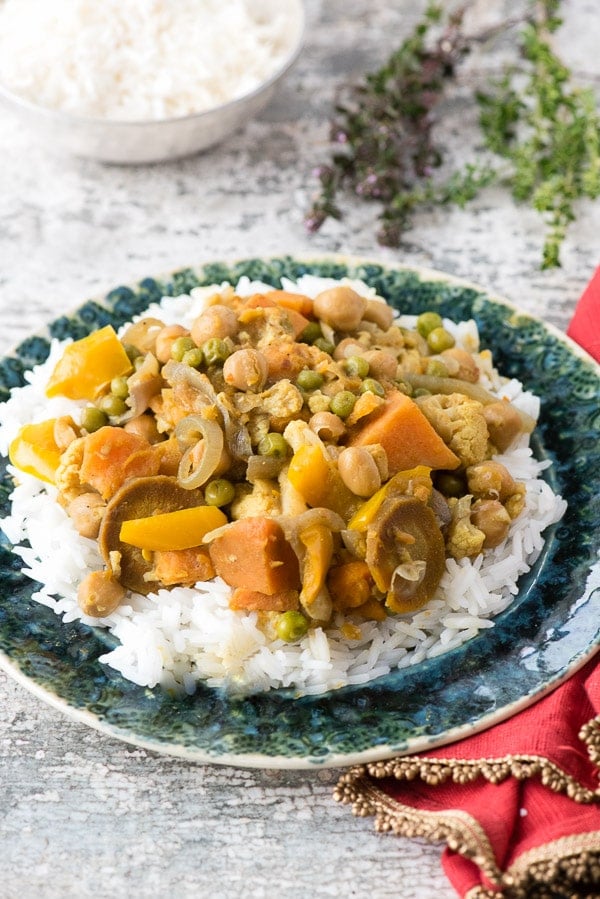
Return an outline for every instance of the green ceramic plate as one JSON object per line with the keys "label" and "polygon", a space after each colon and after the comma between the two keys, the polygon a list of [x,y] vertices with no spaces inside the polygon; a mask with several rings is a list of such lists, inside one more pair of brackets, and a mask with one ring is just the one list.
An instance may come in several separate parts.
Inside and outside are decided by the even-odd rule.
{"label": "green ceramic plate", "polygon": [[[552,458],[551,484],[570,502],[561,524],[547,531],[546,549],[531,572],[521,580],[519,594],[491,629],[443,656],[386,676],[365,687],[341,689],[316,698],[293,698],[283,690],[242,699],[204,688],[191,697],[177,700],[158,690],[137,687],[97,661],[107,647],[99,631],[77,624],[64,625],[51,611],[30,601],[34,585],[20,574],[20,562],[4,538],[0,550],[0,664],[26,686],[67,713],[109,735],[157,751],[198,761],[261,767],[303,768],[349,764],[424,750],[478,731],[520,710],[561,682],[593,654],[600,643],[600,379],[599,368],[586,354],[552,328],[485,294],[481,289],[434,272],[387,266],[371,261],[333,257],[308,260],[285,257],[210,264],[112,290],[102,300],[86,302],[73,316],[56,319],[44,335],[24,340],[13,356],[0,361],[0,401],[23,379],[26,370],[46,357],[49,336],[78,338],[109,322],[117,326],[162,296],[182,294],[194,286],[249,276],[278,286],[281,275],[295,278],[306,272],[327,276],[363,278],[400,310],[417,313],[433,308],[455,319],[474,317],[502,372],[518,378],[543,398],[536,453]],[[0,513],[5,515],[11,486],[4,469],[0,477]]]}

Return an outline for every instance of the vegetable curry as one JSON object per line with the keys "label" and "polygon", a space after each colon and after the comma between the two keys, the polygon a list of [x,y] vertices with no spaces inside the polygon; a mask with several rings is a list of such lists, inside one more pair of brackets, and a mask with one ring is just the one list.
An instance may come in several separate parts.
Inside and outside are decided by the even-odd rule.
{"label": "vegetable curry", "polygon": [[97,540],[106,568],[90,573],[79,587],[79,603],[85,614],[102,618],[118,607],[129,589],[142,594],[221,577],[231,588],[230,607],[258,612],[283,640],[298,640],[314,624],[325,626],[342,613],[349,633],[362,621],[415,611],[434,597],[449,558],[472,558],[502,542],[525,503],[524,489],[495,458],[534,423],[485,384],[486,354],[461,348],[436,312],[420,314],[412,330],[397,324],[392,308],[379,298],[361,296],[349,285],[339,284],[312,298],[278,289],[242,298],[229,286],[212,295],[189,329],[148,317],[129,325],[119,338],[110,325],[66,347],[47,384],[47,396],[61,395],[80,401],[80,412],[23,427],[9,449],[12,465],[55,485],[57,498],[82,536]]}

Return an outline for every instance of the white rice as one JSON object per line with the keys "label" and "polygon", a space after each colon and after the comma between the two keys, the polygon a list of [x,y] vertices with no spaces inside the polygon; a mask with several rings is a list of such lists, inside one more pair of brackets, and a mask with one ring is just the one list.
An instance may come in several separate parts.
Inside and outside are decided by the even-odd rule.
{"label": "white rice", "polygon": [[[218,579],[189,588],[164,589],[145,597],[129,594],[118,610],[102,621],[83,616],[77,603],[77,585],[90,570],[104,567],[95,541],[80,537],[55,499],[55,489],[9,467],[19,482],[12,495],[12,514],[0,524],[23,563],[23,573],[44,585],[32,597],[68,621],[78,620],[108,628],[120,644],[100,659],[137,684],[194,693],[197,681],[244,692],[290,687],[300,694],[311,695],[349,684],[363,684],[398,667],[410,666],[453,649],[493,625],[493,618],[507,607],[518,592],[518,578],[531,568],[544,546],[543,530],[563,516],[566,504],[539,475],[549,463],[534,459],[526,434],[506,453],[497,457],[526,487],[526,510],[513,522],[507,539],[498,547],[470,561],[449,559],[436,597],[413,615],[393,616],[382,622],[361,622],[359,639],[349,640],[339,630],[342,618],[327,632],[318,627],[297,643],[269,642],[258,626],[258,614],[229,610],[229,587]],[[22,424],[68,413],[76,418],[82,403],[44,396],[44,387],[64,345],[54,342],[48,361],[27,374],[28,385],[14,390],[9,401],[0,407],[0,452],[6,455],[9,443]],[[189,326],[215,292],[230,290],[228,284],[192,290],[189,296],[162,299],[143,314],[159,316],[166,324],[178,321]],[[508,395],[521,410],[537,417],[540,401],[515,381],[503,382],[490,367],[485,378],[499,395]],[[283,287],[313,296],[336,281],[304,275],[296,284],[286,282]],[[475,323],[446,324],[462,344],[476,350],[478,339]],[[244,296],[270,287],[243,278],[235,290]],[[345,280],[365,295],[374,296],[374,291],[362,283]]]}
{"label": "white rice", "polygon": [[286,5],[245,0],[86,0],[3,0],[0,4],[0,81],[19,95],[39,105],[88,116],[121,120],[152,120],[199,113],[249,93],[274,74],[290,52],[290,15]]}

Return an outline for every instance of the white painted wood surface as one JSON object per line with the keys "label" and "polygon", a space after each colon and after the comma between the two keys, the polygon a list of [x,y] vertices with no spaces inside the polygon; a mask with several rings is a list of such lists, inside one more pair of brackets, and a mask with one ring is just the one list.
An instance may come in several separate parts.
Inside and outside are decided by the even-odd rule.
{"label": "white painted wood surface", "polygon": [[[564,246],[562,270],[539,271],[542,230],[537,214],[515,206],[503,190],[491,190],[464,211],[444,210],[419,215],[401,251],[382,251],[373,239],[376,209],[349,202],[347,217],[309,238],[301,221],[314,185],[310,169],[325,158],[328,113],[336,84],[376,66],[400,42],[424,5],[406,0],[308,0],[307,46],[295,71],[263,115],[219,149],[189,160],[146,168],[118,168],[54,156],[51,147],[39,147],[10,115],[0,110],[0,351],[4,351],[47,321],[122,282],[211,259],[259,254],[344,252],[434,267],[473,280],[565,329],[579,294],[600,260],[600,207],[585,205]],[[371,896],[380,899],[450,899],[454,894],[439,866],[440,847],[373,833],[372,821],[357,819],[330,798],[339,771],[257,771],[188,764],[126,746],[67,719],[0,672],[0,898],[59,897],[283,897]],[[448,104],[443,128],[455,160],[472,157],[477,133],[467,88],[480,70],[497,68],[507,52],[501,41],[470,58]],[[561,48],[584,82],[599,84],[600,15],[595,0],[565,0]],[[502,3],[478,0],[471,20],[491,21],[502,12]]]}

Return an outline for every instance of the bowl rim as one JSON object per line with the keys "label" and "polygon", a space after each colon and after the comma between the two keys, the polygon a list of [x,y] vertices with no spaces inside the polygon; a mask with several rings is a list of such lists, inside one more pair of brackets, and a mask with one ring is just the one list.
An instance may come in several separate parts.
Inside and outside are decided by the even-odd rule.
{"label": "bowl rim", "polygon": [[306,28],[306,12],[303,0],[287,0],[285,7],[293,13],[290,19],[294,26],[296,33],[285,58],[268,78],[246,93],[220,104],[193,113],[165,118],[149,119],[113,119],[81,114],[58,108],[40,105],[12,90],[0,80],[0,100],[13,107],[20,107],[28,113],[47,119],[64,123],[73,126],[86,126],[105,127],[116,130],[133,127],[145,129],[163,127],[195,121],[241,107],[270,88],[295,64],[305,44]]}

